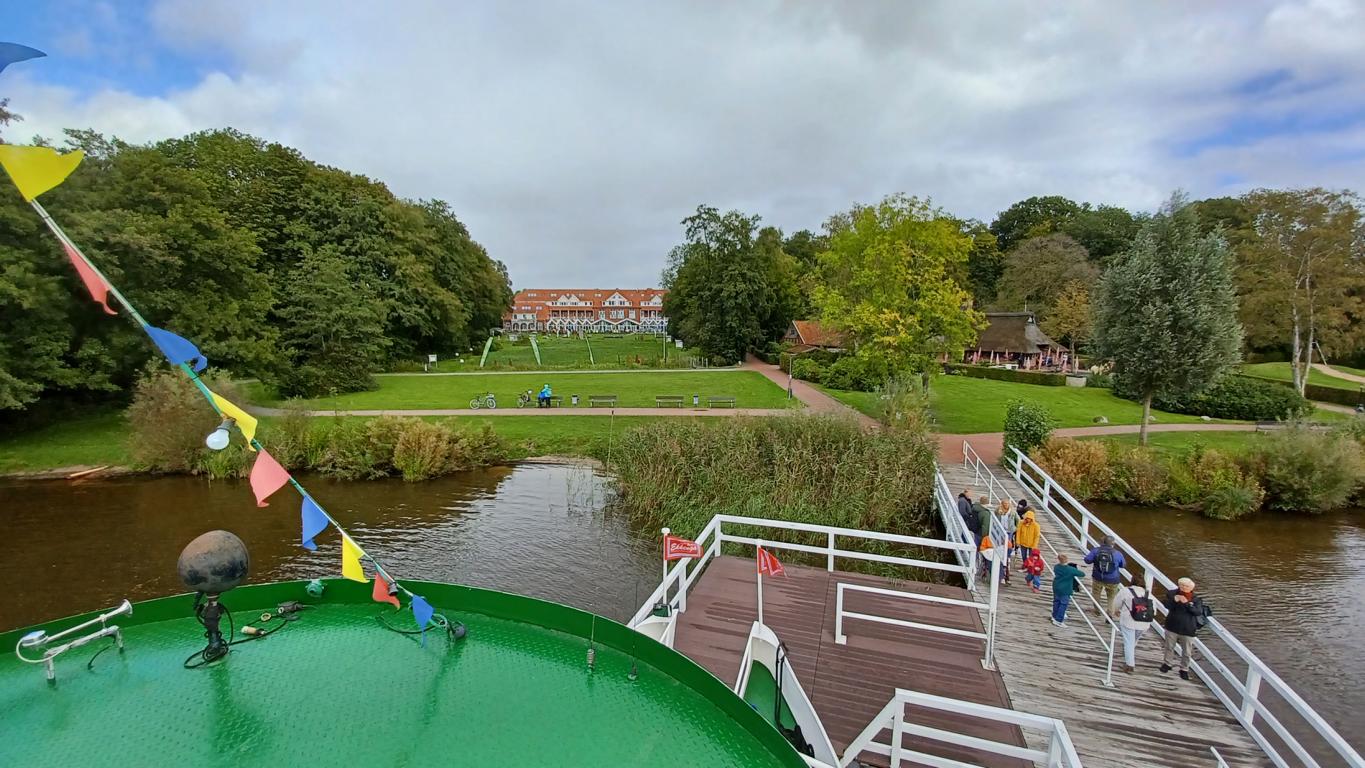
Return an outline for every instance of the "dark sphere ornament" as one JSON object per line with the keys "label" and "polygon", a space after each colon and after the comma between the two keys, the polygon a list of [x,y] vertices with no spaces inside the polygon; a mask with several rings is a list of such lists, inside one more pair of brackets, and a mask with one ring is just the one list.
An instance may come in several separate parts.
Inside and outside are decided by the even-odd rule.
{"label": "dark sphere ornament", "polygon": [[239,537],[228,531],[216,530],[202,534],[187,545],[179,556],[177,568],[180,579],[189,590],[209,594],[218,594],[232,589],[242,583],[248,575],[250,560],[246,546]]}

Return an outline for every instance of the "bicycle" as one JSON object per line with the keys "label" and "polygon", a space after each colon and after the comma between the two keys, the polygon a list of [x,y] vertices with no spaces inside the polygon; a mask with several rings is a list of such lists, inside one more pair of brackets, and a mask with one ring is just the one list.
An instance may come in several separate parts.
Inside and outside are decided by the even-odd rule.
{"label": "bicycle", "polygon": [[497,405],[495,395],[490,392],[472,398],[469,404],[470,409],[475,410],[482,408],[491,410],[496,409]]}
{"label": "bicycle", "polygon": [[526,407],[532,404],[535,399],[532,390],[527,390],[518,394],[517,407],[520,408]]}

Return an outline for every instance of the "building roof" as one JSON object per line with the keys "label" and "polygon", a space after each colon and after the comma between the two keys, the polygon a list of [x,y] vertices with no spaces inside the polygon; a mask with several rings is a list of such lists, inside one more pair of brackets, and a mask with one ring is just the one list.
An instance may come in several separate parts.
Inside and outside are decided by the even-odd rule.
{"label": "building roof", "polygon": [[[661,311],[663,298],[668,291],[657,288],[633,289],[599,288],[577,289],[550,289],[530,288],[517,291],[514,296],[511,309],[504,314],[504,322],[509,321],[515,314],[534,313],[538,322],[544,322],[551,317],[551,310],[589,310],[612,309]],[[615,298],[615,303],[607,303]]]}
{"label": "building roof", "polygon": [[789,338],[794,333],[795,337],[801,344],[813,347],[835,349],[842,348],[844,344],[844,338],[841,333],[833,329],[824,327],[819,321],[799,320],[793,320],[792,329],[788,334]]}
{"label": "building roof", "polygon": [[1003,312],[1001,313],[984,313],[989,325],[981,332],[975,348],[984,351],[1033,354],[1049,349],[1061,348],[1037,326],[1033,312]]}

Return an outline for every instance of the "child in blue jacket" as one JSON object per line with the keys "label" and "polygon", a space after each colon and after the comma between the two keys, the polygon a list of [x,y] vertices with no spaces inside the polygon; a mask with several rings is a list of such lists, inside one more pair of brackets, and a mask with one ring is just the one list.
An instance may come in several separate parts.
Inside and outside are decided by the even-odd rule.
{"label": "child in blue jacket", "polygon": [[1067,611],[1070,604],[1074,591],[1079,583],[1079,579],[1084,578],[1084,572],[1079,568],[1069,563],[1066,555],[1059,553],[1057,562],[1053,569],[1053,604],[1051,622],[1058,627],[1064,626]]}

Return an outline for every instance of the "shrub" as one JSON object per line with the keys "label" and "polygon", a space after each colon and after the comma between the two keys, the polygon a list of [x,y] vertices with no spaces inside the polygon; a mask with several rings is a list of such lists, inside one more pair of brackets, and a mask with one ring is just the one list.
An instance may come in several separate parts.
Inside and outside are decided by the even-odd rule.
{"label": "shrub", "polygon": [[846,355],[840,357],[826,369],[823,384],[835,389],[870,392],[878,389],[887,381],[891,374],[890,364],[882,357],[866,355]]}
{"label": "shrub", "polygon": [[[158,369],[149,374],[136,383],[133,399],[126,413],[131,431],[131,454],[135,465],[152,471],[165,472],[201,472],[211,452],[205,447],[204,438],[219,424],[220,419],[194,384],[178,370]],[[240,405],[245,402],[231,382],[213,373],[203,377],[205,384],[224,398]],[[226,459],[219,457],[216,464],[225,467]],[[242,440],[240,435],[234,434],[234,445]]]}
{"label": "shrub", "polygon": [[1248,477],[1242,484],[1230,484],[1212,489],[1207,495],[1201,512],[1204,516],[1217,519],[1230,520],[1238,518],[1260,509],[1265,496],[1264,489],[1255,480]]}
{"label": "shrub", "polygon": [[1351,498],[1361,480],[1362,460],[1360,445],[1344,434],[1314,430],[1296,425],[1267,435],[1260,440],[1252,456],[1251,463],[1257,478],[1265,490],[1267,506],[1272,509],[1293,512],[1320,513],[1341,507]]}
{"label": "shrub", "polygon": [[1055,422],[1048,410],[1037,404],[1016,399],[1008,403],[1004,423],[1004,444],[1006,448],[1005,455],[1002,460],[1008,461],[1012,456],[1008,449],[1013,446],[1027,455],[1046,442],[1055,426]]}
{"label": "shrub", "polygon": [[1038,448],[1033,457],[1037,463],[1065,488],[1079,499],[1103,497],[1107,494],[1111,483],[1110,459],[1105,444],[1098,441],[1086,441],[1061,438],[1051,438]]}
{"label": "shrub", "polygon": [[452,449],[456,436],[450,428],[442,424],[430,423],[417,419],[409,419],[398,425],[392,457],[394,467],[406,481],[424,480],[446,474],[452,464]]}
{"label": "shrub", "polygon": [[794,359],[791,364],[791,375],[795,378],[819,384],[823,383],[825,379],[825,367],[818,359],[807,356],[802,356]]}
{"label": "shrub", "polygon": [[877,417],[888,429],[930,431],[931,422],[927,389],[922,375],[902,375],[890,379],[882,389]]}
{"label": "shrub", "polygon": [[[1232,375],[1224,377],[1204,392],[1192,395],[1153,398],[1153,407],[1170,412],[1216,418],[1246,420],[1290,420],[1308,415],[1312,405],[1291,388],[1251,377]],[[1130,399],[1138,399],[1120,385],[1115,393]]]}
{"label": "shrub", "polygon": [[1251,472],[1246,471],[1231,457],[1217,450],[1209,449],[1196,442],[1183,455],[1172,462],[1168,502],[1196,507],[1206,516],[1221,519],[1234,519],[1260,509],[1265,497],[1264,490]]}
{"label": "shrub", "polygon": [[272,455],[287,469],[298,469],[311,467],[319,462],[326,446],[326,437],[322,430],[315,428],[316,418],[308,415],[307,409],[296,400],[288,400],[283,407],[284,414],[272,420],[264,441]]}
{"label": "shrub", "polygon": [[317,468],[324,474],[342,479],[373,479],[388,476],[393,468],[393,451],[403,420],[395,417],[383,417],[367,422],[342,418],[338,419],[327,433],[326,444]]}
{"label": "shrub", "polygon": [[1124,449],[1113,445],[1110,450],[1110,481],[1108,498],[1115,501],[1147,505],[1159,504],[1167,498],[1169,487],[1169,469],[1150,449],[1137,447]]}
{"label": "shrub", "polygon": [[985,366],[947,363],[943,366],[945,373],[965,375],[969,377],[1047,386],[1066,386],[1066,374],[987,367]]}

